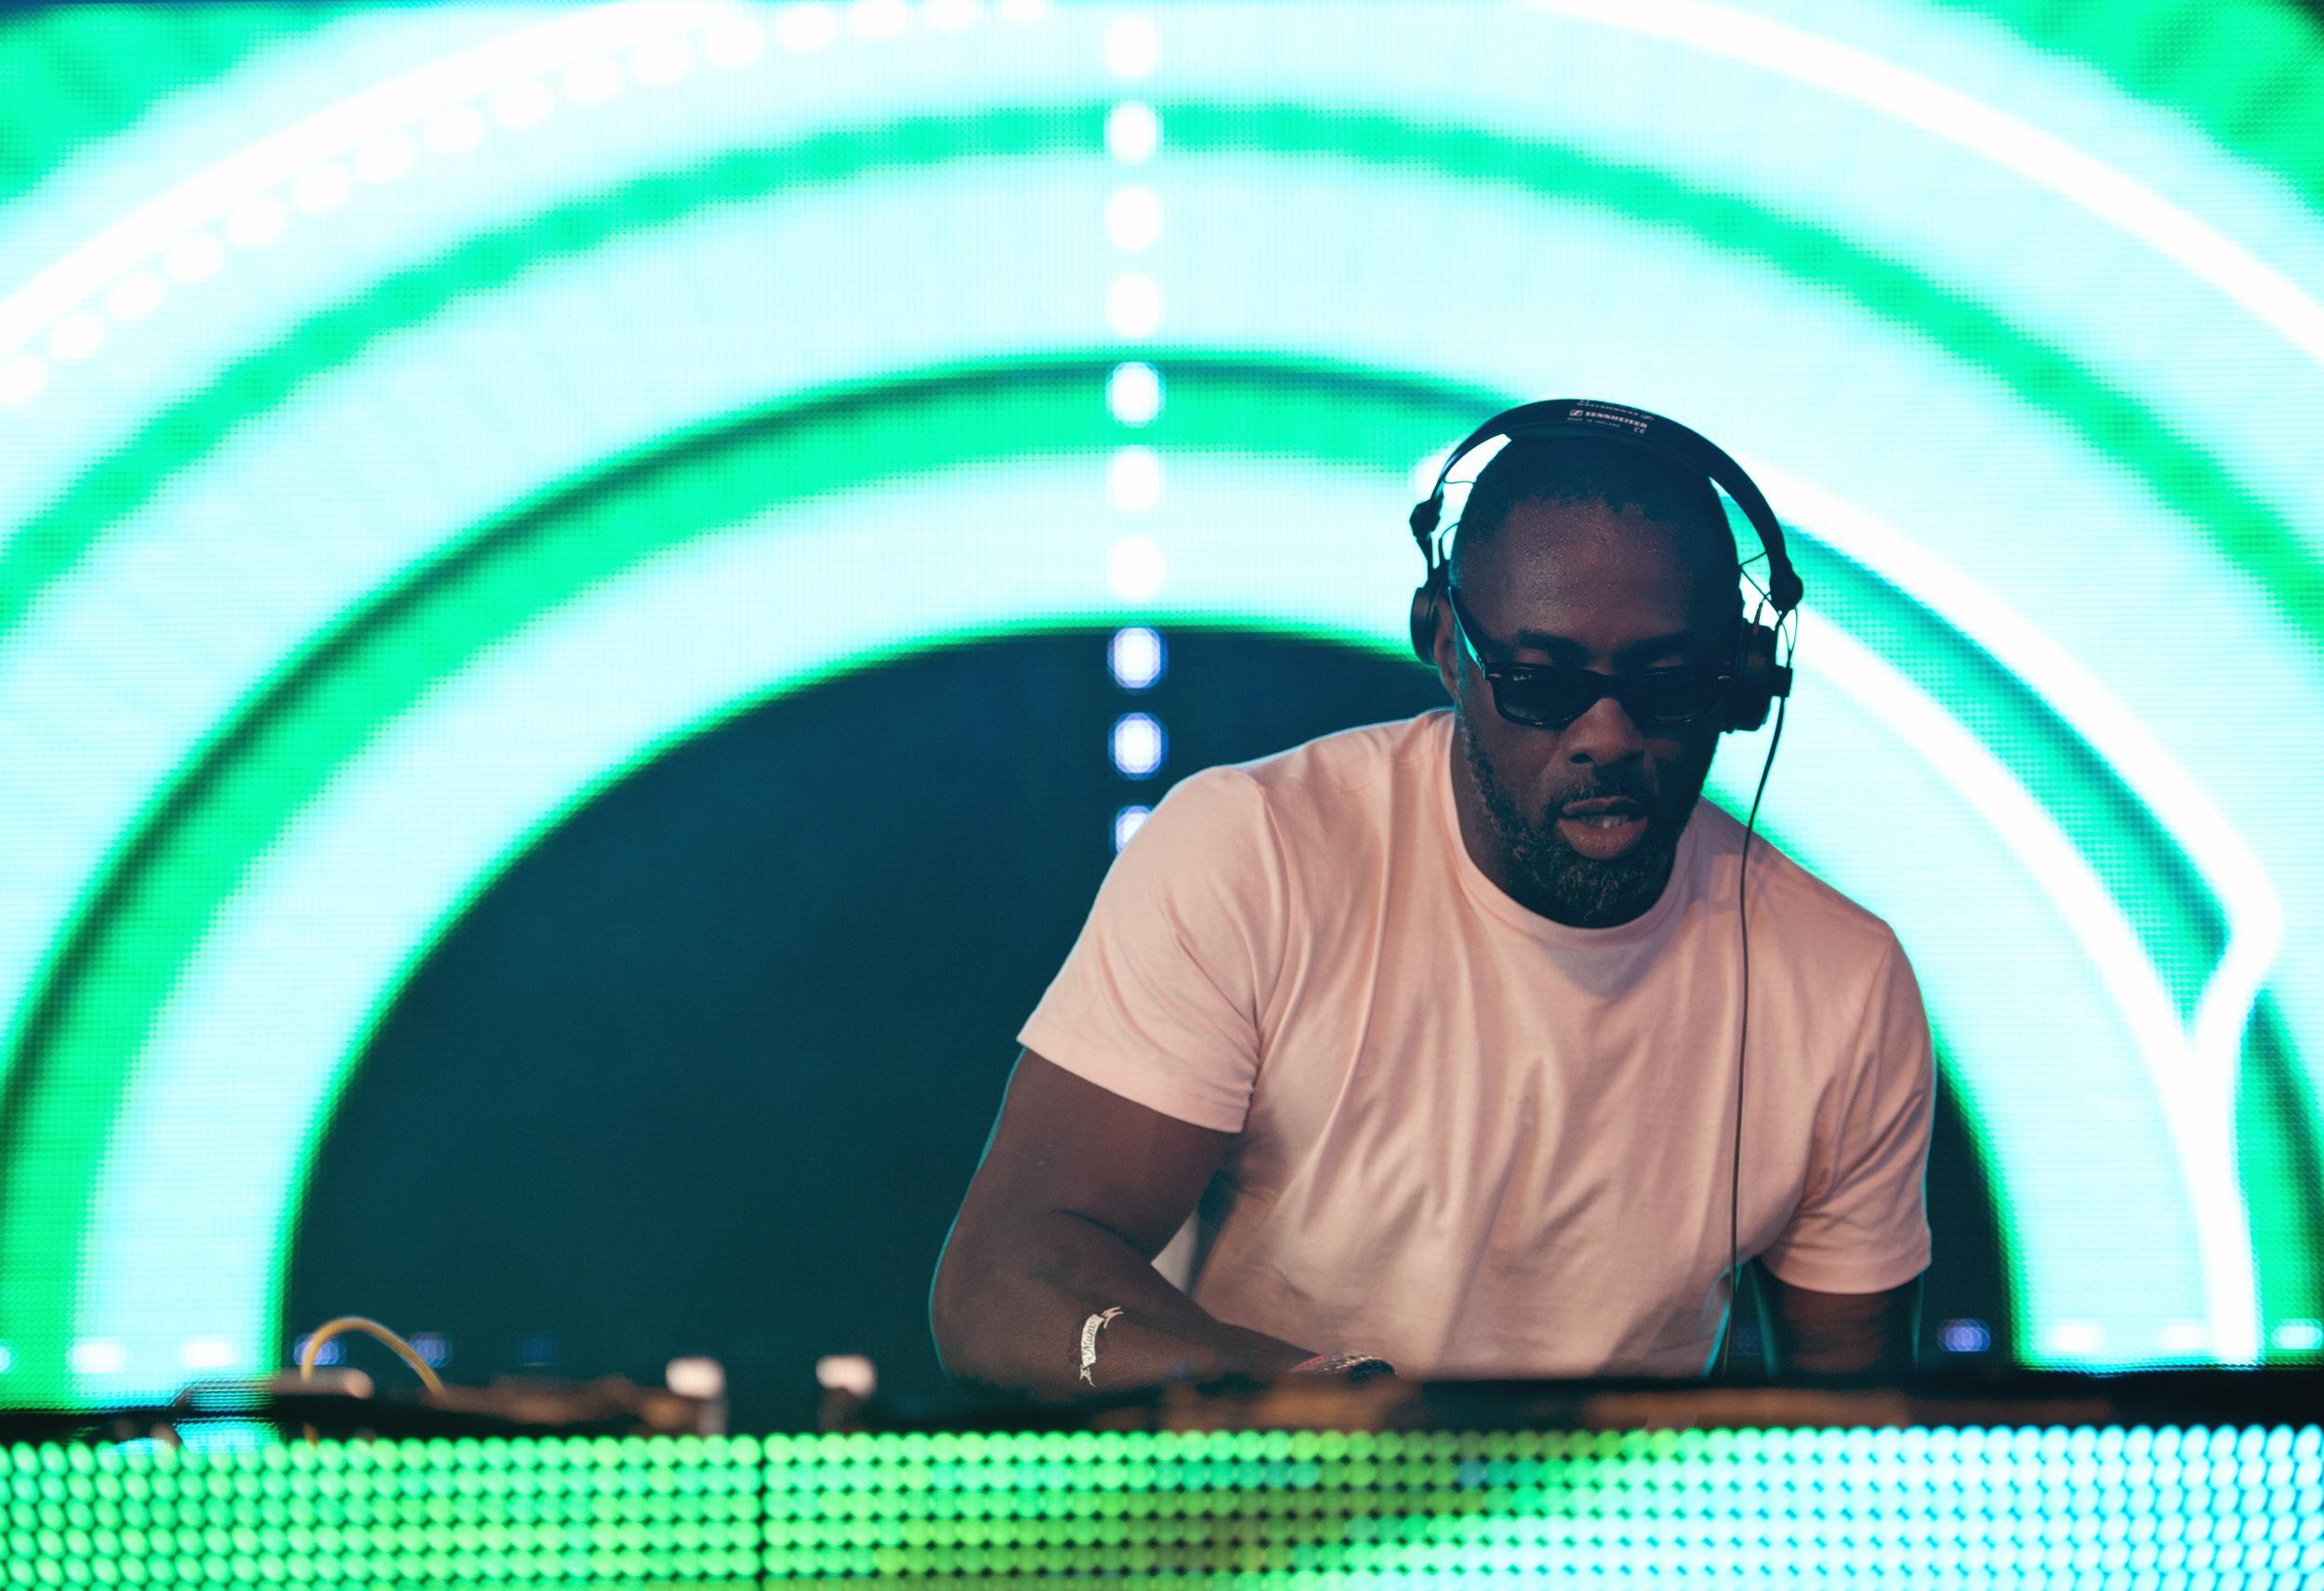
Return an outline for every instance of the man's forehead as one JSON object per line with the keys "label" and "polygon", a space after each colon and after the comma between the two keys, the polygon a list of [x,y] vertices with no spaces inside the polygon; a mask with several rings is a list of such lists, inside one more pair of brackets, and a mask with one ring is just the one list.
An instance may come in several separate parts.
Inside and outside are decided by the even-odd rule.
{"label": "man's forehead", "polygon": [[1708,555],[1708,548],[1694,545],[1710,541],[1708,527],[1689,527],[1650,516],[1634,506],[1618,506],[1601,500],[1554,501],[1531,497],[1512,505],[1489,542],[1493,547],[1513,553],[1525,561],[1585,546],[1601,546],[1608,552],[1627,550],[1656,559],[1686,562],[1690,554]]}
{"label": "man's forehead", "polygon": [[1689,559],[1688,538],[1669,525],[1594,506],[1525,505],[1539,511],[1512,514],[1491,544],[1464,573],[1463,598],[1503,643],[1552,650],[1610,651],[1684,638],[1712,639],[1723,635],[1732,590],[1702,559]]}
{"label": "man's forehead", "polygon": [[1468,571],[1472,587],[1493,585],[1513,601],[1525,603],[1600,602],[1618,596],[1634,600],[1666,599],[1683,607],[1698,594],[1710,573],[1707,556],[1692,556],[1691,538],[1667,524],[1640,517],[1611,515],[1601,506],[1599,511],[1512,516]]}

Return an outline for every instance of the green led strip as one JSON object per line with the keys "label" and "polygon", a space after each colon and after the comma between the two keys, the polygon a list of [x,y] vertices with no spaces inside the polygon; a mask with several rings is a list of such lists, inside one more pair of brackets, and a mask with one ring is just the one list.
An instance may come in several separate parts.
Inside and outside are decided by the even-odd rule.
{"label": "green led strip", "polygon": [[228,1446],[223,1448],[20,1446],[0,1452],[0,1493],[8,1524],[0,1549],[7,1584],[392,1584],[423,1582],[734,1580],[757,1575],[761,1560],[763,1491],[758,1442],[715,1439],[422,1441]]}
{"label": "green led strip", "polygon": [[2091,63],[2136,98],[2177,112],[2252,164],[2285,178],[2315,208],[2324,209],[2324,143],[2316,133],[2324,121],[2324,24],[2310,10],[2278,0],[2215,0],[2199,7],[2177,0],[2049,0],[2036,5],[1997,0],[1933,0],[1940,7],[1972,12],[1999,21],[2041,51]]}
{"label": "green led strip", "polygon": [[[2311,12],[2283,0],[2224,0],[2194,9],[2176,0],[1931,0],[1934,7],[1976,15],[2007,28],[2037,49],[2093,64],[2135,98],[2179,112],[2227,149],[2288,178],[2312,204],[2324,208],[2324,148],[2313,134],[2324,121],[2324,79],[2285,67],[2324,57],[2324,27]],[[0,103],[0,197],[12,196],[84,148],[131,127],[146,108],[165,97],[206,90],[254,56],[370,6],[226,2],[193,7],[157,5],[63,8],[0,17],[0,58],[9,58],[12,94]]]}
{"label": "green led strip", "polygon": [[0,99],[0,202],[20,194],[77,151],[130,129],[153,105],[219,77],[347,12],[370,8],[348,4],[248,4],[229,2],[193,7],[164,5],[39,7],[0,17],[0,57],[10,91]]}
{"label": "green led strip", "polygon": [[2315,1427],[2133,1427],[1476,1432],[1149,1432],[428,1440],[289,1444],[257,1435],[219,1447],[29,1445],[0,1449],[0,1538],[7,1584],[445,1584],[641,1581],[1067,1579],[1232,1576],[1236,1584],[1409,1584],[1414,1577],[1556,1573],[1626,1584],[1692,1574],[1736,1585],[1840,1580],[2123,1583],[2207,1575],[2218,1585],[2306,1584],[2324,1571],[2324,1542],[2304,1525],[2324,1508],[2324,1433]]}

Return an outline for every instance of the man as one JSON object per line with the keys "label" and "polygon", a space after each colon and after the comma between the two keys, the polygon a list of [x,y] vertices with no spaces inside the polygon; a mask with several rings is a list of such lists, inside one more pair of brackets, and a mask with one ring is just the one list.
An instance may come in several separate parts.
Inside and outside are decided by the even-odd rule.
{"label": "man", "polygon": [[[1067,1397],[1166,1380],[1392,1365],[1403,1375],[1700,1375],[1716,1351],[1727,1315],[1730,1247],[1760,1259],[1782,1368],[1792,1374],[1884,1374],[1909,1366],[1918,1279],[1930,1256],[1922,1189],[1934,1085],[1924,1014],[1908,965],[1888,927],[1759,839],[1699,796],[1723,718],[1715,708],[1745,634],[1733,537],[1711,483],[1652,450],[1592,436],[1518,434],[1481,471],[1459,524],[1432,648],[1452,709],[1344,732],[1181,782],[1116,859],[1071,956],[1019,1036],[1024,1050],[935,1277],[931,1318],[946,1367],[962,1381],[1033,1397]],[[1589,669],[1596,699],[1562,725],[1514,721],[1512,665]],[[1749,888],[1747,1080],[1736,1157],[1738,1023],[1745,982],[1737,891]],[[1182,1293],[1149,1263],[1196,1216],[1191,1285]]]}

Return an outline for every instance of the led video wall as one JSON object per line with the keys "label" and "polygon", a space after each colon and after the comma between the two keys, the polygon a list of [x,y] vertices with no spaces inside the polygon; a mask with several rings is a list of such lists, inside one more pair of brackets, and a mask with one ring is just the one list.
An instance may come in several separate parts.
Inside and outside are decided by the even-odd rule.
{"label": "led video wall", "polygon": [[[2324,27],[2302,6],[1654,0],[1209,5],[858,3],[36,8],[0,16],[0,1402],[116,1401],[282,1361],[300,1273],[442,1275],[565,1246],[613,1311],[626,1283],[561,1190],[613,1186],[651,1214],[698,1141],[653,1110],[721,1043],[748,1086],[874,1089],[756,1127],[772,1163],[796,1139],[857,1137],[885,1182],[956,1198],[1014,1048],[980,989],[1029,1009],[1114,847],[1172,780],[1231,750],[1216,721],[1326,729],[1419,709],[1436,687],[1399,651],[1416,559],[1402,518],[1448,444],[1506,401],[1581,393],[1669,413],[1735,452],[1783,517],[1807,585],[1794,701],[1761,821],[1777,845],[1895,924],[1921,978],[1963,1146],[1948,1173],[1991,1209],[2000,1356],[2049,1367],[2324,1359],[2324,854],[2310,809],[2324,736]],[[566,841],[711,746],[756,734],[756,774],[717,786],[742,835],[783,789],[876,819],[816,883],[771,878],[751,904],[833,966],[891,969],[806,1040],[756,1048],[736,1024],[640,1023],[619,1067],[521,1044],[445,1058],[546,956],[452,953]],[[877,1229],[856,1199],[706,1200],[661,1221],[654,1245],[734,1293],[733,1233]],[[1049,914],[1011,982],[979,972],[1007,933],[829,931],[810,899],[905,920],[927,899],[986,909],[1016,893]],[[746,986],[768,1025],[832,999],[823,966],[703,934],[666,970]],[[957,1165],[891,1152],[918,1085],[974,1065]],[[459,1201],[480,1121],[548,1213],[471,1254],[500,1200]],[[564,1154],[558,1112],[612,1100],[655,1129],[627,1156]],[[543,889],[522,919],[661,945],[584,888]],[[1028,809],[1043,815],[1023,867],[975,873],[976,835]],[[711,888],[609,845],[682,930]],[[1765,736],[1729,738],[1710,794],[1747,800]],[[541,1081],[487,1121],[474,1091],[506,1064]],[[955,1046],[904,1053],[878,1024],[908,1007]],[[955,837],[933,861],[884,866],[935,822]],[[601,1036],[608,978],[561,995]],[[757,1308],[811,1313],[823,1282],[811,1273]],[[430,1207],[425,1240],[359,1220]],[[402,1043],[427,990],[442,1044]],[[905,1244],[918,1290],[942,1225]]]}
{"label": "led video wall", "polygon": [[185,1443],[0,1448],[0,1534],[16,1585],[87,1584],[327,1585],[921,1584],[1174,1584],[1215,1576],[1239,1586],[1359,1587],[1562,1573],[1617,1587],[1693,1578],[1743,1587],[1863,1581],[2094,1585],[2199,1583],[2238,1591],[2295,1591],[2324,1571],[2324,1542],[2308,1527],[2324,1497],[2317,1427],[2198,1427],[1347,1433],[1234,1431],[376,1441],[268,1444],[189,1426]]}

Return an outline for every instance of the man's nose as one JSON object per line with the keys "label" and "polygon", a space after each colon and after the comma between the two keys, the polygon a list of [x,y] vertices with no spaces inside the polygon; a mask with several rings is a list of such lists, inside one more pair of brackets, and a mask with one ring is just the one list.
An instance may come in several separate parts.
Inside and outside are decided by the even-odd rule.
{"label": "man's nose", "polygon": [[1565,729],[1560,749],[1570,762],[1605,765],[1639,756],[1644,749],[1644,739],[1628,712],[1614,696],[1604,696]]}

